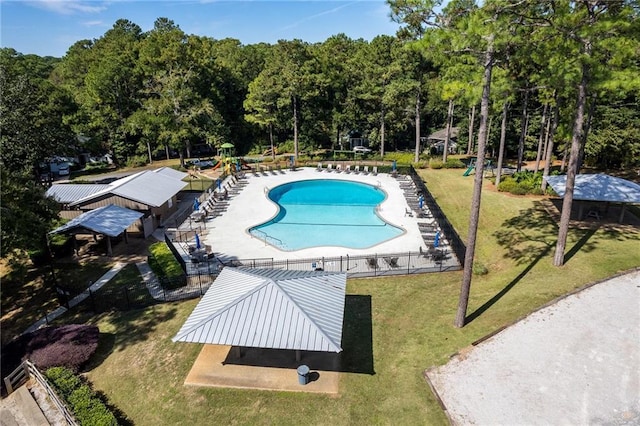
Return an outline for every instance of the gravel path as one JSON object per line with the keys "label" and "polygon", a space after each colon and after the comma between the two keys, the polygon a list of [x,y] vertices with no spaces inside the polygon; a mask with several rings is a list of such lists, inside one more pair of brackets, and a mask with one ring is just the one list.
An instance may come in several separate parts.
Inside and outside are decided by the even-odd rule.
{"label": "gravel path", "polygon": [[615,425],[640,424],[640,269],[589,287],[538,311],[474,347],[455,356],[448,364],[427,371],[426,376],[441,400],[453,424],[501,425],[608,424]]}

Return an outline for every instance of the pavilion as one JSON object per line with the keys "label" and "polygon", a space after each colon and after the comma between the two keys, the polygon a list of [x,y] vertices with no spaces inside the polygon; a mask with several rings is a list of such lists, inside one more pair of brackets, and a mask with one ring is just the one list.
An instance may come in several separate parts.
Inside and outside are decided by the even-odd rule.
{"label": "pavilion", "polygon": [[111,242],[110,238],[114,238],[124,234],[125,243],[127,240],[127,229],[142,217],[144,213],[111,204],[84,213],[74,218],[67,223],[50,232],[50,234],[69,234],[74,236],[77,234],[101,234],[105,236],[107,244],[107,253],[110,257],[112,254]]}
{"label": "pavilion", "polygon": [[341,344],[346,285],[346,273],[225,267],[218,276],[174,338],[174,342],[203,343],[209,345],[229,345],[235,348],[237,355],[242,356],[241,349],[249,347],[258,348],[296,350],[296,360],[300,360],[300,351],[342,352]]}
{"label": "pavilion", "polygon": [[[624,218],[625,208],[627,204],[640,204],[640,185],[624,179],[604,174],[577,174],[575,181],[573,199],[582,201],[604,203],[608,206],[611,203],[620,203],[622,207],[618,222],[622,223]],[[566,190],[566,175],[546,176],[545,178],[547,182],[560,197],[564,197]],[[594,210],[587,213],[587,215],[600,219],[600,214],[598,210]],[[578,220],[583,218],[584,203],[580,203],[579,209]]]}

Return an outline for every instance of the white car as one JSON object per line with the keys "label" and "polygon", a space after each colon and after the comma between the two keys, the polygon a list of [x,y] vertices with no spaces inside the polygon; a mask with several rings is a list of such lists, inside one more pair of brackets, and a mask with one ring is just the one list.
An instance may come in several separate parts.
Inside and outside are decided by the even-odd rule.
{"label": "white car", "polygon": [[362,153],[360,154],[370,153],[372,150],[366,147],[362,146],[357,146],[353,148],[353,152],[356,153]]}
{"label": "white car", "polygon": [[58,175],[61,176],[65,176],[70,174],[70,167],[68,162],[63,162],[58,164]]}

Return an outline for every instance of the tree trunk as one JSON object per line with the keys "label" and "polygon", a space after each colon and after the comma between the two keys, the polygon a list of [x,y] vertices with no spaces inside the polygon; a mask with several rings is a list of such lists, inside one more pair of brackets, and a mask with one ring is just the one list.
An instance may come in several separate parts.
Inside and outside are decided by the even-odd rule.
{"label": "tree trunk", "polygon": [[564,173],[566,169],[567,161],[568,149],[569,145],[566,143],[565,143],[563,151],[563,153],[560,171],[562,173]]}
{"label": "tree trunk", "polygon": [[476,107],[477,106],[473,105],[469,114],[468,140],[467,155],[472,155],[474,146],[473,141],[473,134],[475,115]]}
{"label": "tree trunk", "polygon": [[517,166],[516,168],[519,173],[522,167],[524,152],[524,145],[527,132],[528,120],[528,114],[527,110],[528,96],[529,92],[528,89],[525,89],[525,94],[523,102],[523,106],[521,118],[521,132],[519,141],[518,150]]}
{"label": "tree trunk", "polygon": [[[582,77],[578,90],[577,109],[574,123],[568,169],[567,173],[565,195],[564,193],[557,243],[553,262],[554,266],[562,266],[564,263],[564,256],[572,206],[575,181],[578,166],[580,150],[583,139],[586,98],[586,93],[588,81],[588,64],[582,63]],[[586,42],[585,50],[588,56],[590,52],[590,44]]]}
{"label": "tree trunk", "polygon": [[298,121],[297,100],[295,96],[294,96],[292,100],[293,106],[293,112],[294,134],[294,158],[297,159],[299,154],[298,155],[299,150],[298,141]]}
{"label": "tree trunk", "polygon": [[493,42],[493,36],[491,35],[488,40],[488,45],[485,54],[483,82],[483,89],[481,101],[480,122],[477,154],[476,169],[474,177],[474,185],[469,223],[469,228],[464,263],[463,278],[457,311],[454,325],[459,328],[465,325],[472,275],[472,270],[474,258],[478,224],[479,220],[482,187],[484,168],[484,160],[487,137],[487,129],[489,112],[490,90],[494,51]]}
{"label": "tree trunk", "polygon": [[149,160],[150,165],[153,161],[151,149],[150,143],[148,140],[146,144],[147,145],[147,149]]}
{"label": "tree trunk", "polygon": [[554,108],[553,116],[551,119],[552,125],[550,130],[548,133],[548,140],[546,148],[545,163],[541,188],[543,192],[546,191],[547,183],[545,177],[549,176],[552,160],[554,145],[554,136],[558,125],[559,117],[559,110],[558,97],[556,92],[556,104]]}
{"label": "tree trunk", "polygon": [[385,115],[384,104],[381,109],[381,126],[380,130],[381,138],[381,144],[380,149],[381,157],[384,158],[385,150]]}
{"label": "tree trunk", "polygon": [[420,93],[418,93],[416,97],[415,116],[415,147],[414,162],[417,163],[419,162],[420,148]]}
{"label": "tree trunk", "polygon": [[580,155],[578,165],[578,170],[582,169],[584,163],[585,151],[586,144],[588,136],[591,126],[592,119],[595,108],[597,97],[593,95],[589,104],[589,109],[587,115],[587,117],[584,128],[583,138],[580,151]]}
{"label": "tree trunk", "polygon": [[273,133],[273,126],[270,122],[269,124],[269,134],[270,144],[272,159],[276,160],[275,159],[275,151]]}
{"label": "tree trunk", "polygon": [[165,149],[166,159],[169,160],[170,158],[169,146],[166,143],[165,145]]}
{"label": "tree trunk", "polygon": [[545,134],[545,126],[547,119],[547,114],[548,104],[545,103],[541,120],[541,125],[540,130],[538,147],[535,166],[534,173],[538,172],[543,149],[544,138]]}
{"label": "tree trunk", "polygon": [[454,102],[452,98],[449,101],[447,121],[445,141],[443,149],[443,163],[446,163],[447,159],[450,141],[451,130],[453,118],[454,106]]}
{"label": "tree trunk", "polygon": [[506,135],[507,119],[509,106],[509,102],[505,102],[503,108],[501,128],[500,142],[498,156],[498,161],[496,173],[496,180],[495,185],[497,189],[500,183],[502,170],[502,166],[504,158],[505,145]]}

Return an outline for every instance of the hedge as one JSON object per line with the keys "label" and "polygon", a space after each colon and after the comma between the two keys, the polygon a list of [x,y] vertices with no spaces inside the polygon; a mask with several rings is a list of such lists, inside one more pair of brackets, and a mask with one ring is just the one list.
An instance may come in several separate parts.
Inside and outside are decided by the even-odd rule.
{"label": "hedge", "polygon": [[84,380],[77,376],[70,370],[63,367],[53,367],[46,370],[45,375],[49,381],[56,390],[59,396],[64,400],[79,424],[84,425],[110,426],[118,424],[116,417],[105,404]]}

